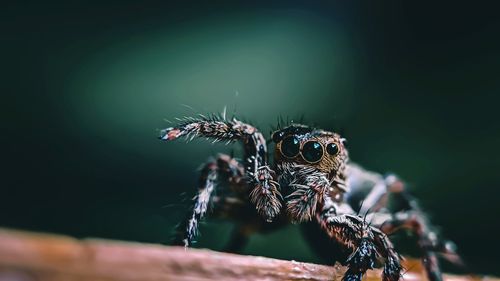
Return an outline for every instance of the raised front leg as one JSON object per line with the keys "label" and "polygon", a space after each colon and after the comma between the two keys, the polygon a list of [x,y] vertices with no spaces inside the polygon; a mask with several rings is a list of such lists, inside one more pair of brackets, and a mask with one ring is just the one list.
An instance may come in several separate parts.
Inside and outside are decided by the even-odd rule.
{"label": "raised front leg", "polygon": [[249,196],[251,200],[255,205],[258,213],[270,221],[277,216],[280,211],[282,205],[281,200],[281,195],[279,191],[279,185],[275,179],[275,173],[268,165],[267,145],[264,136],[254,127],[235,119],[228,120],[224,117],[213,116],[209,118],[201,116],[200,118],[187,118],[181,121],[180,125],[173,127],[167,128],[161,131],[160,138],[165,141],[171,141],[184,136],[190,140],[196,137],[203,137],[211,139],[215,142],[220,141],[224,141],[228,143],[238,140],[242,142],[245,153],[245,172],[247,181],[251,188]]}
{"label": "raised front leg", "polygon": [[401,271],[400,258],[387,236],[378,229],[370,225],[361,217],[351,214],[352,210],[350,207],[344,204],[336,204],[327,198],[321,212],[317,213],[317,219],[322,229],[324,229],[329,237],[336,240],[348,255],[347,260],[343,263],[349,267],[342,279],[346,281],[360,281],[363,275],[368,269],[372,269],[380,258],[384,260],[383,281],[395,281],[399,280]]}
{"label": "raised front leg", "polygon": [[160,139],[167,141],[175,140],[181,137],[185,137],[191,140],[197,137],[203,137],[212,139],[213,142],[222,141],[229,142],[237,140],[241,140],[245,141],[248,137],[258,132],[256,128],[250,125],[237,120],[236,119],[228,120],[224,117],[215,116],[207,117],[200,115],[200,117],[187,117],[183,119],[179,119],[180,123],[179,125],[161,130],[160,135]]}

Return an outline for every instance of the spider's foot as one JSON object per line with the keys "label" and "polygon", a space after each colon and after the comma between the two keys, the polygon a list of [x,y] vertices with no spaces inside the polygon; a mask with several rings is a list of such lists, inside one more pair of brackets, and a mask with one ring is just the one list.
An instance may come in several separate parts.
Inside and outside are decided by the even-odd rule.
{"label": "spider's foot", "polygon": [[375,245],[370,240],[366,238],[362,238],[359,245],[355,251],[350,255],[346,261],[349,267],[342,280],[345,281],[357,280],[361,280],[364,273],[369,269],[373,268],[377,257],[377,253]]}
{"label": "spider's foot", "polygon": [[342,279],[342,281],[361,281],[362,279],[363,273],[361,272],[351,272],[349,269],[344,275]]}
{"label": "spider's foot", "polygon": [[171,127],[170,127],[160,131],[160,134],[159,139],[166,141],[169,141],[174,140],[181,136],[181,130],[177,128]]}
{"label": "spider's foot", "polygon": [[399,261],[392,257],[389,257],[386,262],[384,266],[383,273],[383,281],[397,281],[400,279],[401,275],[402,266],[401,266]]}
{"label": "spider's foot", "polygon": [[376,250],[375,245],[366,238],[362,238],[360,244],[354,253],[351,254],[347,260],[347,262],[350,266],[350,268],[372,269],[374,265],[374,261],[376,260]]}

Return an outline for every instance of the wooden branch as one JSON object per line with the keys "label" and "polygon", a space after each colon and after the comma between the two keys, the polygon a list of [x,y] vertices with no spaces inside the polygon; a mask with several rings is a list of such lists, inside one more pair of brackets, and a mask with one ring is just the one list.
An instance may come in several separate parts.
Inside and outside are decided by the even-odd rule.
{"label": "wooden branch", "polygon": [[[64,236],[24,232],[0,229],[0,281],[44,281],[49,280],[60,281],[110,281],[123,280],[127,281],[192,280],[198,281],[211,280],[225,281],[234,280],[340,280],[345,268],[338,266],[328,266],[258,257],[221,253],[208,250],[188,249],[147,244],[121,242],[91,239],[79,240]],[[408,260],[405,267],[413,270],[404,274],[404,280],[425,280],[420,263],[414,260]],[[465,276],[446,275],[446,280],[499,280]],[[380,280],[381,270],[369,270],[366,280]]]}

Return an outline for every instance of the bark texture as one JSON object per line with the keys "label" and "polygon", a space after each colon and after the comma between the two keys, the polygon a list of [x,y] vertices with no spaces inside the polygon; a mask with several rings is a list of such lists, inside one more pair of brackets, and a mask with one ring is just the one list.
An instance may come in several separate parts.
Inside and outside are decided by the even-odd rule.
{"label": "bark texture", "polygon": [[[244,256],[197,249],[185,249],[181,247],[170,247],[158,245],[90,239],[79,240],[65,236],[26,232],[0,229],[0,281],[84,281],[88,280],[99,281],[115,281],[119,280],[132,281],[139,280],[143,281],[190,280],[202,281],[207,280],[216,280],[220,281],[235,280],[340,280],[345,270],[342,266],[328,266],[292,261],[288,261],[262,257]],[[412,270],[405,273],[404,280],[426,280],[419,262],[410,259],[405,262],[405,267]],[[445,280],[500,280],[495,278],[445,275]],[[369,270],[365,280],[380,280],[381,270]]]}

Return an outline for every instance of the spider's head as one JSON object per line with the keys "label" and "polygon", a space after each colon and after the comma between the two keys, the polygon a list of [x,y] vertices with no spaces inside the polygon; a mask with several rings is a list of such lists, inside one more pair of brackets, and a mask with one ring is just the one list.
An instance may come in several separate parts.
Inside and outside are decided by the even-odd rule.
{"label": "spider's head", "polygon": [[344,169],[348,156],[347,151],[344,145],[344,139],[335,133],[309,127],[302,125],[294,124],[283,129],[276,131],[272,134],[272,138],[276,145],[275,154],[275,161],[280,185],[286,202],[288,214],[296,221],[310,220],[316,210],[317,205],[328,192],[333,182],[336,182],[342,169]]}
{"label": "spider's head", "polygon": [[335,172],[339,167],[347,159],[347,152],[344,146],[345,139],[341,138],[338,134],[319,129],[315,129],[304,125],[294,124],[283,129],[276,131],[272,134],[272,139],[275,144],[276,142],[275,157],[276,164],[285,163],[292,163],[303,166],[314,168],[321,172],[330,174]]}

